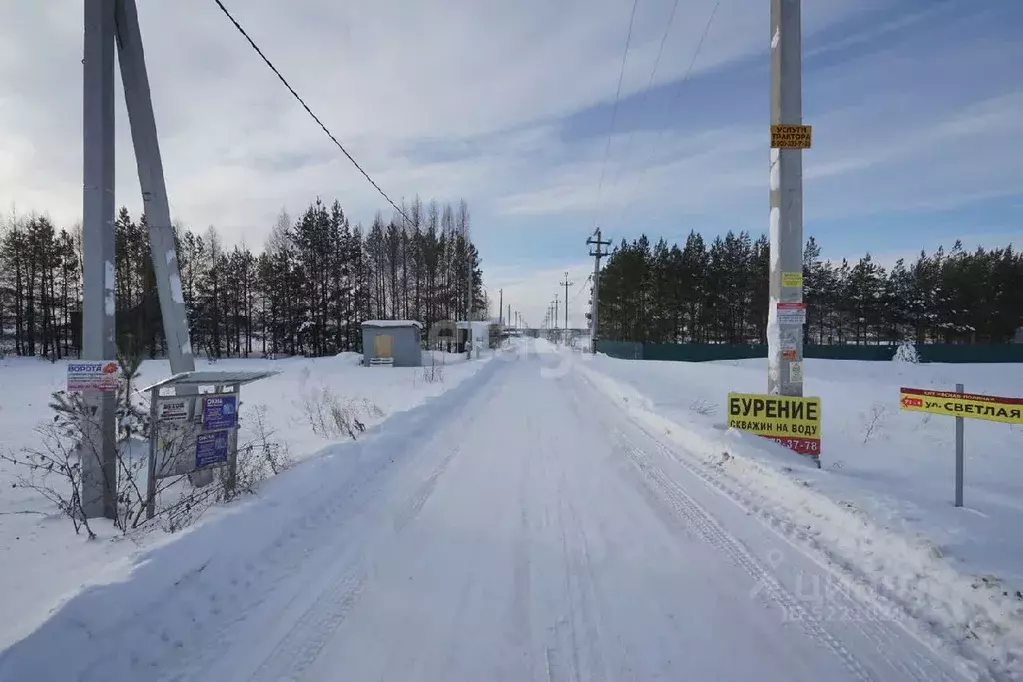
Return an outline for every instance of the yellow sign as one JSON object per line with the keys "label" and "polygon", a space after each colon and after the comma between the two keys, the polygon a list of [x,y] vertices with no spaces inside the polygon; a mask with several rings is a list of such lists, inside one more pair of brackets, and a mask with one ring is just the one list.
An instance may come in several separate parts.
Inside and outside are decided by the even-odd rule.
{"label": "yellow sign", "polygon": [[771,124],[771,148],[786,149],[807,149],[811,148],[812,138],[812,126],[806,125],[782,124]]}
{"label": "yellow sign", "polygon": [[783,272],[781,276],[781,281],[782,287],[798,288],[803,286],[803,274],[801,270],[797,272]]}
{"label": "yellow sign", "polygon": [[930,413],[939,415],[979,419],[1011,424],[1023,424],[1023,399],[941,391],[936,391],[902,387],[900,391],[900,407],[904,410]]}
{"label": "yellow sign", "polygon": [[820,455],[820,432],[821,398],[771,395],[728,393],[728,426],[774,440],[787,447],[803,454]]}

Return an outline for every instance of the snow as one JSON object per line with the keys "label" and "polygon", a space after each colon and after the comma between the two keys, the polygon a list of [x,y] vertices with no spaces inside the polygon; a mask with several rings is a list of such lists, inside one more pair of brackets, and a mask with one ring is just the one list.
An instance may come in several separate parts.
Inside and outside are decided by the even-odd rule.
{"label": "snow", "polygon": [[419,321],[401,320],[367,320],[362,323],[362,327],[371,327],[390,328],[415,326],[421,329],[423,325]]}
{"label": "snow", "polygon": [[[778,298],[771,294],[769,303],[768,320],[766,330],[766,334],[768,342],[768,371],[773,385],[780,386],[781,378],[781,354],[775,344],[780,344],[781,336],[780,323],[778,317]],[[773,255],[779,252],[779,248],[772,248]]]}
{"label": "snow", "polygon": [[181,280],[179,274],[173,270],[170,275],[171,296],[174,302],[180,304],[184,304],[184,300]]}
{"label": "snow", "polygon": [[[357,409],[359,418],[370,430],[389,418],[437,397],[481,370],[487,360],[466,362],[463,355],[424,352],[424,363],[436,362],[436,381],[427,381],[432,368],[361,368],[362,355],[346,352],[334,358],[267,360],[197,360],[198,370],[279,370],[281,374],[242,388],[240,443],[252,439],[252,424],[244,419],[264,407],[268,424],[297,460],[317,458],[342,439],[329,439],[313,434],[305,405],[322,397],[325,388]],[[0,621],[0,651],[39,625],[54,609],[91,585],[121,578],[132,568],[140,550],[169,540],[160,530],[130,541],[119,538],[117,529],[98,524],[99,541],[89,543],[75,535],[69,521],[56,515],[55,509],[30,490],[12,486],[17,472],[13,465],[0,459],[0,553],[5,557],[0,595],[4,616]],[[39,358],[0,358],[0,452],[18,453],[22,448],[37,446],[40,439],[32,427],[49,420],[52,414],[47,407],[51,392],[64,389],[67,362],[50,363]],[[170,376],[166,361],[145,361],[138,384],[140,388]]]}
{"label": "snow", "polygon": [[[339,445],[268,482],[260,493],[168,543],[138,551],[69,600],[36,630],[0,653],[0,679],[104,680],[336,680],[611,680],[756,679],[762,682],[900,680],[935,682],[970,679],[971,667],[914,623],[886,610],[883,600],[856,591],[782,530],[727,495],[688,463],[696,454],[650,430],[593,380],[604,376],[579,360],[582,353],[552,349],[541,342],[500,354],[442,395],[392,416],[369,438]],[[569,364],[583,371],[552,371]]]}
{"label": "snow", "polygon": [[822,470],[815,469],[808,460],[758,437],[724,429],[726,393],[766,391],[767,360],[700,363],[622,361],[599,355],[577,363],[581,372],[640,420],[692,454],[691,463],[722,487],[799,529],[835,563],[841,564],[871,585],[883,584],[897,602],[925,614],[950,637],[971,640],[983,656],[1007,661],[1023,652],[1023,538],[1018,531],[1023,521],[1023,428],[974,420],[966,420],[965,509],[954,508],[954,419],[899,411],[899,385],[946,390],[961,381],[970,392],[1012,396],[1023,396],[1023,367],[999,365],[933,365],[807,360],[804,394],[822,398]]}
{"label": "snow", "polygon": [[771,191],[776,191],[780,189],[780,173],[781,169],[779,161],[780,161],[780,149],[772,148],[770,154],[770,175],[769,186]]}
{"label": "snow", "polygon": [[108,260],[104,264],[105,313],[109,317],[115,316],[115,265],[112,261]]}

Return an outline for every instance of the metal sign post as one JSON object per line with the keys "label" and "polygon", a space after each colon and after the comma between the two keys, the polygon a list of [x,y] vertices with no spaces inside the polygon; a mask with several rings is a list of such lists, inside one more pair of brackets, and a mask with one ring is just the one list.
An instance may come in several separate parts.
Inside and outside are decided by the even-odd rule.
{"label": "metal sign post", "polygon": [[939,391],[904,387],[900,388],[900,406],[902,410],[950,416],[955,417],[955,507],[963,507],[964,467],[964,418],[970,418],[1016,425],[1023,425],[1023,399],[976,394],[965,393],[963,384],[957,382],[955,392]]}
{"label": "metal sign post", "polygon": [[[964,420],[962,416],[957,416],[955,419],[955,441],[956,453],[955,476],[955,507],[963,507],[964,449]],[[960,394],[964,393],[964,385],[961,383],[956,383],[956,392]]]}

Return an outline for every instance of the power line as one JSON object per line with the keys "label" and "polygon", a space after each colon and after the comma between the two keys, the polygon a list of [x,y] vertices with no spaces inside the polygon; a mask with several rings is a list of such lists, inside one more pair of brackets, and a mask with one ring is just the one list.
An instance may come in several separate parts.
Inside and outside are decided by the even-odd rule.
{"label": "power line", "polygon": [[[674,0],[658,49],[647,85],[642,97],[642,102],[645,103],[652,89],[663,53],[668,38],[676,15],[679,4],[679,0]],[[635,135],[635,130],[627,137],[625,149],[622,154],[623,159],[627,158]],[[611,187],[612,189],[616,187],[624,171],[625,165],[619,168]]]}
{"label": "power line", "polygon": [[573,304],[586,290],[584,287],[592,280],[593,275],[590,273],[573,296],[572,299]]}
{"label": "power line", "polygon": [[639,0],[634,0],[631,11],[625,47],[615,96],[602,165],[594,211],[594,219],[597,219],[603,183],[609,156],[612,135],[615,124],[628,53],[630,48],[635,16]]}
{"label": "power line", "polygon": [[346,149],[289,83],[225,6],[222,0],[213,0],[220,9],[251,46],[305,110],[355,167],[378,192],[406,221],[411,222],[405,213],[382,189]]}
{"label": "power line", "polygon": [[[708,35],[722,0],[717,0],[708,19],[687,69],[679,83],[679,88],[673,101],[672,106],[681,98],[683,85],[688,81]],[[619,214],[618,223],[635,201],[635,191],[642,185],[642,181],[651,166],[654,156],[659,148],[658,142],[667,128],[662,128],[657,135],[646,163],[640,172],[638,181],[633,191],[633,198],[628,201]]]}

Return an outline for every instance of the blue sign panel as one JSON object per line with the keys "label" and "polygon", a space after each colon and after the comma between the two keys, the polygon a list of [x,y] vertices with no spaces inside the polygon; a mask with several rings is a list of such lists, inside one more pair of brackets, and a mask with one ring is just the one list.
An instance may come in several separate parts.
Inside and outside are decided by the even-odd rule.
{"label": "blue sign panel", "polygon": [[204,430],[208,431],[235,428],[237,424],[237,395],[221,395],[204,397],[202,405],[202,422]]}
{"label": "blue sign panel", "polygon": [[227,461],[229,450],[229,431],[220,431],[218,432],[202,433],[197,436],[196,445],[196,469]]}

